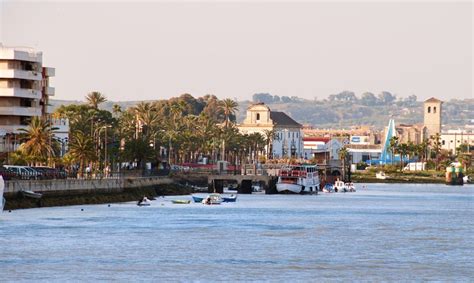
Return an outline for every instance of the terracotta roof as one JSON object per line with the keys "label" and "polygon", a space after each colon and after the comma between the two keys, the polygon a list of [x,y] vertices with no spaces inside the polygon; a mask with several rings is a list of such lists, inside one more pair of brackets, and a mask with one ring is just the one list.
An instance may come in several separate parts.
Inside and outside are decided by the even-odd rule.
{"label": "terracotta roof", "polygon": [[270,113],[270,117],[276,125],[281,126],[291,126],[302,127],[302,125],[298,123],[286,114],[283,112],[271,111]]}
{"label": "terracotta roof", "polygon": [[322,142],[326,143],[330,141],[330,138],[328,137],[304,137],[303,139],[304,143],[305,141],[312,142]]}
{"label": "terracotta roof", "polygon": [[427,102],[442,102],[442,101],[433,97],[430,98],[424,101]]}

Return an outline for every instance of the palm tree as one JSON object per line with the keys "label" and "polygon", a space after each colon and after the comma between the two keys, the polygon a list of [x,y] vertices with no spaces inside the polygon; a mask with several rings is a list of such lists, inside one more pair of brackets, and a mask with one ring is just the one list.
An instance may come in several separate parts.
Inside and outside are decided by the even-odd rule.
{"label": "palm tree", "polygon": [[238,109],[238,103],[231,99],[227,98],[220,102],[220,108],[223,110],[225,118],[225,127],[227,128],[230,121],[230,117],[233,115],[235,115],[235,113]]}
{"label": "palm tree", "polygon": [[344,145],[339,151],[339,157],[342,161],[343,173],[343,178],[345,181],[346,169],[346,161],[349,155],[349,153],[346,147]]}
{"label": "palm tree", "polygon": [[439,133],[437,133],[437,134],[430,137],[431,141],[432,141],[433,151],[435,152],[436,156],[435,162],[436,164],[436,170],[438,170],[439,164],[440,155],[441,149],[441,137]]}
{"label": "palm tree", "polygon": [[86,99],[88,103],[93,109],[98,110],[98,105],[107,101],[106,97],[99,92],[95,91],[93,91],[86,96]]}
{"label": "palm tree", "polygon": [[80,164],[79,169],[79,176],[82,177],[84,170],[84,166],[87,162],[96,160],[96,154],[94,142],[91,136],[87,135],[80,131],[76,131],[71,138],[69,145],[69,150],[68,154],[72,157],[72,159]]}
{"label": "palm tree", "polygon": [[268,159],[272,159],[273,157],[272,152],[273,154],[273,141],[275,138],[275,134],[276,136],[275,130],[264,130],[264,136],[266,143],[267,153],[267,157]]}
{"label": "palm tree", "polygon": [[390,139],[389,146],[389,150],[391,154],[391,164],[393,164],[394,154],[397,152],[398,148],[398,137],[394,136]]}
{"label": "palm tree", "polygon": [[398,150],[400,154],[401,166],[402,171],[404,166],[404,162],[403,158],[409,153],[409,145],[405,143],[402,143],[398,145]]}
{"label": "palm tree", "polygon": [[58,147],[56,140],[52,138],[53,132],[56,128],[51,128],[50,124],[46,121],[38,117],[33,117],[27,129],[19,129],[19,131],[23,133],[19,136],[23,142],[20,147],[21,152],[25,154],[33,163],[42,163],[51,157],[55,156],[55,151]]}
{"label": "palm tree", "polygon": [[114,104],[112,108],[113,115],[114,113],[116,116],[120,113],[122,112],[121,106],[117,104]]}

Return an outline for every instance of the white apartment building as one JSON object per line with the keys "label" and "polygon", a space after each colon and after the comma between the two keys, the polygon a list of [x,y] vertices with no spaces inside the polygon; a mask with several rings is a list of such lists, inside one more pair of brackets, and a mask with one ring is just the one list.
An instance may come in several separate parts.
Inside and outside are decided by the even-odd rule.
{"label": "white apartment building", "polygon": [[54,95],[55,91],[49,84],[49,78],[55,75],[55,68],[43,67],[42,57],[42,53],[29,48],[17,47],[6,47],[0,44],[0,152],[9,152],[14,151],[18,146],[17,136],[19,128],[26,128],[32,116],[46,116],[48,112],[48,103],[49,97]]}

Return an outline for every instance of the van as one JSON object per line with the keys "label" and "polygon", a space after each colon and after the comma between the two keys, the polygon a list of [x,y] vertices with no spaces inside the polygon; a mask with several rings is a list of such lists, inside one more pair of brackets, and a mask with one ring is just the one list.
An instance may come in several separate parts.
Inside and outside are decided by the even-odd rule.
{"label": "van", "polygon": [[425,170],[426,164],[426,162],[410,162],[402,169],[405,171],[421,171]]}

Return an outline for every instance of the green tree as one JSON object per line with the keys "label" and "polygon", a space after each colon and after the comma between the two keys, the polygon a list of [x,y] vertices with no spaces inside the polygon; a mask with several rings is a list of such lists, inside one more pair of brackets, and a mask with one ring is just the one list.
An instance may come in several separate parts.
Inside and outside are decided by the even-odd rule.
{"label": "green tree", "polygon": [[235,114],[238,109],[238,103],[235,101],[231,99],[228,98],[221,101],[220,106],[222,110],[224,113],[225,119],[224,124],[226,128],[228,127],[230,122],[231,122],[231,117],[235,117]]}
{"label": "green tree", "polygon": [[91,136],[80,131],[75,131],[70,137],[68,156],[64,157],[67,159],[71,159],[76,162],[79,162],[79,176],[83,178],[84,168],[86,163],[95,161],[97,158],[96,154],[94,141]]}
{"label": "green tree", "polygon": [[93,91],[86,96],[86,100],[91,107],[96,110],[98,110],[99,105],[107,101],[106,97],[99,92],[95,91]]}
{"label": "green tree", "polygon": [[58,128],[52,128],[48,122],[38,117],[33,117],[27,129],[18,129],[21,133],[20,138],[23,142],[20,146],[20,151],[27,156],[31,163],[38,165],[43,163],[51,157],[54,157],[56,153],[59,146],[57,142],[53,137],[53,131]]}

